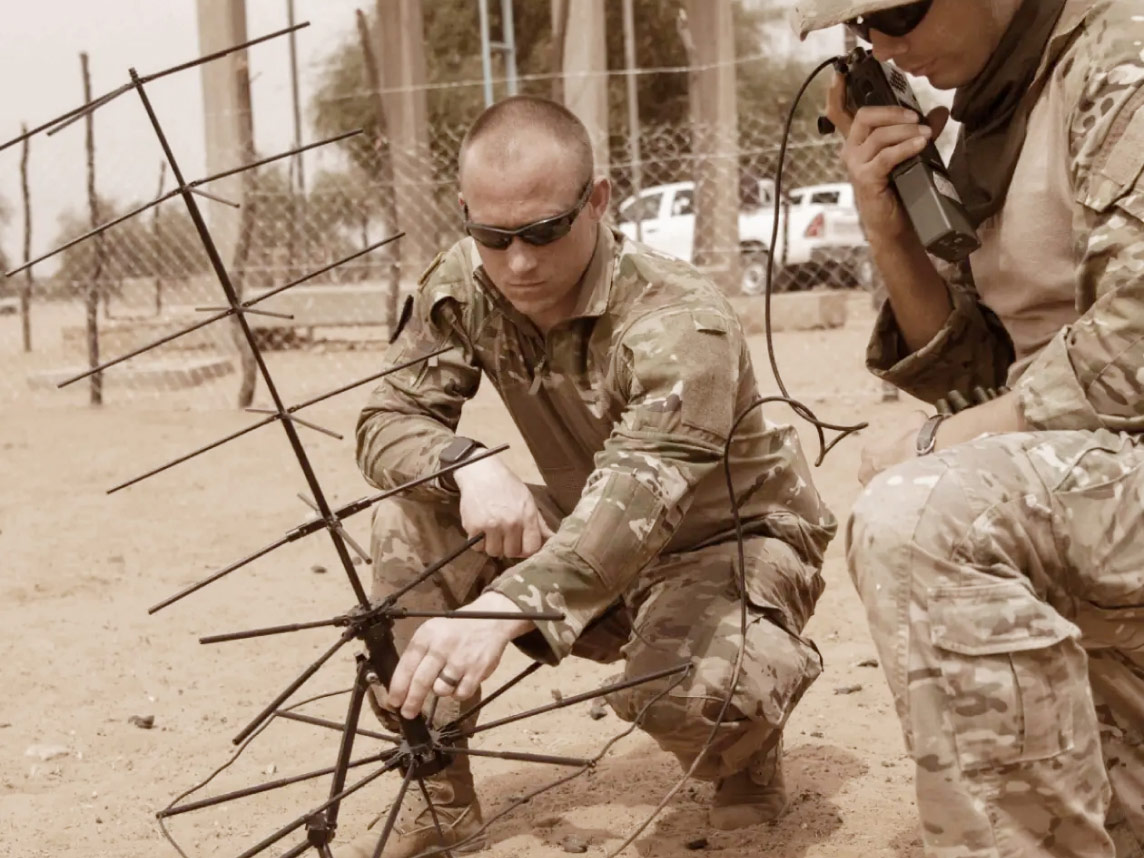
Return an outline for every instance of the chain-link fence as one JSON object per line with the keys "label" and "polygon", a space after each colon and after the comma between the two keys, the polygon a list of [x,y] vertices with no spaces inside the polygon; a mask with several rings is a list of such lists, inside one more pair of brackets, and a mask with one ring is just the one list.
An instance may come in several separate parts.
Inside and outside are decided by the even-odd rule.
{"label": "chain-link fence", "polygon": [[[216,201],[202,201],[214,231],[236,237],[225,253],[233,277],[248,296],[329,267],[309,281],[266,302],[265,309],[294,317],[249,316],[275,360],[290,361],[298,395],[329,388],[332,376],[366,375],[377,363],[401,291],[410,289],[432,254],[462,237],[456,182],[456,154],[465,127],[431,127],[427,142],[418,151],[398,151],[362,135],[343,145],[342,167],[317,171],[304,194],[297,193],[288,160],[252,172],[241,212]],[[613,187],[612,221],[627,234],[710,270],[727,290],[761,294],[768,261],[774,256],[777,289],[860,288],[871,280],[857,217],[833,140],[801,133],[788,141],[783,187],[776,209],[774,177],[782,142],[780,117],[740,116],[737,140],[719,149],[688,124],[641,129],[638,161],[633,161],[626,133],[610,139],[608,171]],[[49,276],[38,273],[31,295],[31,351],[25,351],[18,296],[19,274],[0,296],[0,353],[8,370],[0,381],[0,398],[71,403],[87,401],[85,382],[60,395],[54,383],[84,370],[96,348],[102,360],[133,350],[201,320],[224,301],[192,223],[179,200],[175,198],[63,252]],[[156,351],[102,373],[105,400],[158,398],[197,406],[224,407],[234,402],[240,364],[231,323],[222,321],[175,340]],[[729,217],[706,219],[697,202],[705,187],[731,187],[738,198]],[[108,198],[97,200],[94,222],[103,223],[133,208]],[[90,210],[63,223],[60,239],[83,234],[93,223]],[[406,237],[329,269],[331,264],[394,234],[400,228]],[[171,190],[170,176],[156,176],[158,194]],[[323,354],[320,367],[305,356]]]}

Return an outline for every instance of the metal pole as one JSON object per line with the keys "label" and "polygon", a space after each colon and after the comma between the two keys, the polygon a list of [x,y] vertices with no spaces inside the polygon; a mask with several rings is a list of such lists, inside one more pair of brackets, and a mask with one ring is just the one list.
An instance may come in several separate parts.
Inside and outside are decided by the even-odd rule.
{"label": "metal pole", "polygon": [[[155,273],[154,316],[162,315],[162,306],[163,280],[167,272],[164,269],[164,261],[168,258],[164,250],[161,237],[160,216],[161,206],[156,206],[153,211],[152,228],[152,234],[155,251],[156,268]],[[162,198],[167,164],[161,160],[160,165],[158,187],[155,198]],[[172,264],[171,273],[173,277],[177,267]]]}
{"label": "metal pole", "polygon": [[512,96],[518,94],[518,78],[516,58],[516,47],[512,0],[501,0],[502,14],[502,35],[508,95]]}
{"label": "metal pole", "polygon": [[[622,16],[624,36],[627,98],[629,133],[628,145],[631,170],[632,197],[638,199],[642,184],[642,174],[639,111],[637,83],[635,72],[636,64],[633,0],[623,0]],[[632,207],[635,214],[636,236],[638,241],[643,241],[641,209],[638,203]]]}
{"label": "metal pole", "polygon": [[[24,222],[23,247],[23,261],[26,265],[30,259],[32,226],[30,194],[28,176],[28,165],[30,145],[26,136],[22,142],[22,151],[20,163],[20,169]],[[25,272],[24,280],[20,290],[20,307],[23,343],[23,351],[32,352],[32,335],[30,313],[30,302],[33,283],[33,274],[30,267]],[[26,126],[21,126],[22,133],[27,134]]]}
{"label": "metal pole", "polygon": [[489,21],[488,0],[478,0],[480,28],[482,67],[484,85],[485,107],[492,106],[494,98],[493,91],[491,59],[491,49],[489,27]]}
{"label": "metal pole", "polygon": [[[103,274],[105,241],[103,235],[95,237],[94,252],[94,266],[85,294],[85,301],[87,328],[87,339],[89,366],[95,369],[99,364],[98,303]],[[94,142],[93,113],[86,113],[85,118],[85,139],[87,174],[87,188],[89,212],[92,228],[98,227],[99,209],[95,183]],[[90,404],[101,405],[103,401],[102,373],[96,372],[90,376]],[[85,101],[89,105],[92,101],[91,85],[87,52],[80,52]]]}
{"label": "metal pole", "polygon": [[[296,42],[296,31],[291,29],[288,38],[291,78],[291,86],[294,132],[294,148],[301,148],[301,121]],[[305,177],[303,156],[299,153],[295,158],[298,191],[305,193]],[[293,28],[295,24],[294,0],[287,0],[288,27]]]}
{"label": "metal pole", "polygon": [[[292,186],[290,260],[292,265],[296,262],[294,253],[299,253],[304,259],[308,257],[304,244],[305,238],[301,225],[302,213],[301,209],[305,191],[304,156],[299,152],[291,161]],[[296,41],[296,33],[292,30],[288,37],[294,136],[294,149],[301,147],[301,120]],[[288,27],[294,27],[295,22],[294,0],[287,0]]]}

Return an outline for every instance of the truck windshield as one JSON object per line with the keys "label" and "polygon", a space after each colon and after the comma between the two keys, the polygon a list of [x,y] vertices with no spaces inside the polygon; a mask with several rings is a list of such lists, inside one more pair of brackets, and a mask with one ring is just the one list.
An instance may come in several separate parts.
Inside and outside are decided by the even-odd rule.
{"label": "truck windshield", "polygon": [[618,214],[618,222],[633,222],[637,220],[642,221],[658,218],[663,193],[653,193],[625,202],[621,207]]}

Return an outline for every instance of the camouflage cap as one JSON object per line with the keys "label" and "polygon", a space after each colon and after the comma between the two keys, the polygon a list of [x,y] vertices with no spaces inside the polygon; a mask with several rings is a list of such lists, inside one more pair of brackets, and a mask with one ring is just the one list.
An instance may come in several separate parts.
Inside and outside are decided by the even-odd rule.
{"label": "camouflage cap", "polygon": [[905,4],[911,0],[798,0],[794,10],[795,24],[801,38],[805,38],[809,32],[839,24],[862,15]]}

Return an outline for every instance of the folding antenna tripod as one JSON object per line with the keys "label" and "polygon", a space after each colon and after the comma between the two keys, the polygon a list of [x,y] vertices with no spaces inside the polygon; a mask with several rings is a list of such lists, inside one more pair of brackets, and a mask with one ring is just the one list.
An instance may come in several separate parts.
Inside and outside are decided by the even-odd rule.
{"label": "folding antenna tripod", "polygon": [[[401,735],[388,735],[359,727],[363,701],[373,681],[387,686],[400,657],[392,633],[393,620],[408,617],[453,617],[549,620],[563,618],[551,612],[511,614],[465,611],[434,612],[406,610],[396,604],[407,593],[482,539],[479,533],[427,568],[414,581],[375,603],[371,602],[354,567],[353,553],[368,564],[370,557],[345,531],[343,520],[408,489],[507,449],[504,444],[388,491],[373,494],[332,509],[297,431],[298,425],[341,439],[339,434],[297,416],[298,411],[444,352],[436,350],[289,407],[283,402],[246,317],[255,314],[293,318],[255,305],[402,237],[400,232],[247,301],[239,297],[199,208],[198,197],[235,205],[202,189],[202,185],[362,133],[354,130],[188,183],[184,177],[145,89],[150,82],[307,27],[302,23],[143,77],[130,68],[129,82],[1,145],[0,151],[42,131],[52,135],[132,90],[138,95],[176,182],[176,188],[13,270],[9,277],[175,197],[182,198],[226,300],[226,306],[195,308],[211,316],[60,382],[62,388],[221,320],[233,317],[251,351],[274,408],[248,410],[266,415],[263,419],[109,489],[108,494],[122,490],[276,421],[281,424],[312,496],[304,499],[316,515],[276,540],[149,608],[153,614],[288,543],[324,530],[329,536],[357,602],[351,610],[337,617],[201,638],[204,645],[329,626],[343,628],[339,638],[232,739],[241,749],[277,716],[341,731],[342,737],[333,767],[268,782],[207,799],[178,804],[192,789],[158,814],[161,827],[167,818],[320,777],[331,776],[329,798],[242,852],[237,858],[251,858],[303,827],[306,837],[282,855],[299,856],[311,849],[328,858],[342,801],[388,772],[400,772],[403,779],[383,826],[373,856],[381,856],[406,793],[415,781],[428,805],[442,845],[429,854],[449,852],[425,779],[450,765],[458,754],[577,768],[576,772],[528,793],[491,818],[472,839],[499,818],[541,792],[566,781],[593,766],[615,742],[633,730],[649,707],[684,678],[691,668],[686,664],[636,677],[468,729],[461,725],[541,666],[535,662],[444,726],[435,729],[423,715],[410,720],[397,715]],[[594,758],[580,758],[466,748],[457,742],[483,732],[616,691],[674,675],[675,681],[650,700],[630,727],[607,742]],[[365,651],[359,655],[345,719],[341,724],[293,712],[283,704],[349,641],[359,641]],[[392,747],[362,758],[350,759],[357,735],[383,741]],[[369,774],[346,786],[350,768],[377,765]],[[164,827],[163,832],[176,849],[184,854]]]}

